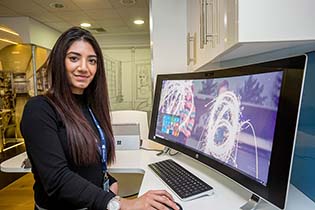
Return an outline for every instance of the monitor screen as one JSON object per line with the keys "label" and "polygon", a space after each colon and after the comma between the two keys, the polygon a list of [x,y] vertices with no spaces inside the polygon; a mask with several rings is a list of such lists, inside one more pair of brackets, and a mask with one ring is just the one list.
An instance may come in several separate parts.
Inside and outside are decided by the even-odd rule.
{"label": "monitor screen", "polygon": [[[180,151],[206,164],[231,178],[254,193],[279,207],[284,205],[290,166],[282,167],[291,162],[300,95],[302,84],[305,56],[300,56],[298,61],[301,65],[297,67],[297,63],[291,64],[293,57],[290,62],[283,60],[235,68],[204,72],[181,74],[158,75],[157,80],[149,138],[153,140]],[[286,169],[285,182],[277,183],[280,178],[276,174],[281,167]],[[276,194],[275,189],[284,191],[281,198]]]}
{"label": "monitor screen", "polygon": [[228,166],[265,185],[267,183],[270,159],[277,116],[278,104],[283,72],[281,71],[272,72],[239,76],[208,79],[180,80],[166,80],[162,82],[162,87],[157,119],[156,134],[159,138],[179,143],[204,154],[209,157],[217,160]]}

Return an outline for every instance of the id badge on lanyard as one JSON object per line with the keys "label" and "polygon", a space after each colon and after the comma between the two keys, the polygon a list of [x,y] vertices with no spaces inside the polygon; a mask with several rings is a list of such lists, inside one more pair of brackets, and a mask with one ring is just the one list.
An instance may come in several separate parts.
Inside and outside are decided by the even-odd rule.
{"label": "id badge on lanyard", "polygon": [[104,174],[103,186],[103,190],[108,192],[109,190],[109,179],[107,173],[107,156],[106,143],[105,136],[98,122],[91,109],[89,107],[89,111],[91,116],[93,120],[95,125],[97,128],[100,138],[100,143],[99,150],[101,157],[102,166],[102,170]]}
{"label": "id badge on lanyard", "polygon": [[107,173],[107,171],[104,175],[103,186],[103,190],[107,192],[109,191],[109,186],[110,188],[109,183],[109,179]]}

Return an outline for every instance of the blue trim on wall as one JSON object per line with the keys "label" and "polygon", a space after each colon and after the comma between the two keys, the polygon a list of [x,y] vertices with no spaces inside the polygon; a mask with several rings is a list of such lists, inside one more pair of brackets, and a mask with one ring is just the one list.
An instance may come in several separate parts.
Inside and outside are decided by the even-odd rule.
{"label": "blue trim on wall", "polygon": [[304,88],[299,120],[297,137],[293,163],[291,179],[291,183],[297,187],[301,191],[311,199],[315,202],[315,95],[314,91],[315,87],[315,52],[307,53],[308,57],[307,62],[306,68],[307,67],[305,78]]}

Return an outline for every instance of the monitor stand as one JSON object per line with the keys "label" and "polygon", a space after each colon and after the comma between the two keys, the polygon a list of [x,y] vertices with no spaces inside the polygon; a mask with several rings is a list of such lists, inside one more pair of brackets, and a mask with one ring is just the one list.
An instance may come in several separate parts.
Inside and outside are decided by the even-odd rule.
{"label": "monitor stand", "polygon": [[250,199],[249,199],[247,203],[245,203],[242,207],[241,205],[240,210],[255,210],[260,201],[260,199],[257,195],[253,194],[252,195]]}

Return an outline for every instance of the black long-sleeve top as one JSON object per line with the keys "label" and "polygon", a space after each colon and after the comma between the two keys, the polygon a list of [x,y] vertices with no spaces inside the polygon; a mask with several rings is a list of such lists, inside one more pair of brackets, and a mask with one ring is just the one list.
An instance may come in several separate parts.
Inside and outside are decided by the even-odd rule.
{"label": "black long-sleeve top", "polygon": [[[34,196],[36,204],[43,208],[51,210],[74,209],[86,208],[94,210],[106,210],[107,202],[116,195],[112,192],[106,192],[102,190],[103,176],[101,161],[96,164],[83,167],[75,165],[71,156],[70,156],[65,127],[54,107],[50,104],[46,98],[42,96],[37,96],[30,99],[25,106],[20,126],[22,134],[25,140],[27,154],[32,164],[32,171],[34,175],[35,183],[33,187],[34,191]],[[83,96],[75,95],[76,98],[86,118],[94,130],[97,130],[90,115]],[[110,182],[116,181],[111,177]]]}

